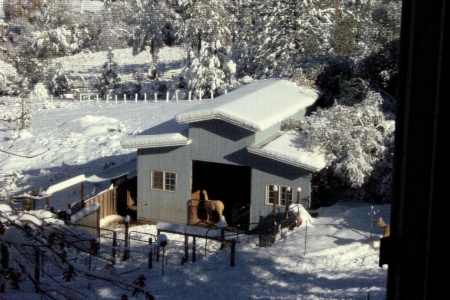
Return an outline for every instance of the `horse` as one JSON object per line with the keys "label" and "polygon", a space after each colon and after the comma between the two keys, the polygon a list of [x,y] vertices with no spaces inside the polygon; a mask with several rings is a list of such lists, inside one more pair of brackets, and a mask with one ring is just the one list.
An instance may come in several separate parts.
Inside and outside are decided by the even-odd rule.
{"label": "horse", "polygon": [[217,211],[219,218],[223,215],[224,205],[222,201],[220,200],[209,200],[206,190],[203,190],[204,200],[204,206],[207,213],[207,221],[212,221],[212,213],[213,211]]}
{"label": "horse", "polygon": [[390,225],[386,224],[382,218],[380,217],[376,222],[376,226],[384,230],[383,231],[382,237],[386,237],[390,236]]}

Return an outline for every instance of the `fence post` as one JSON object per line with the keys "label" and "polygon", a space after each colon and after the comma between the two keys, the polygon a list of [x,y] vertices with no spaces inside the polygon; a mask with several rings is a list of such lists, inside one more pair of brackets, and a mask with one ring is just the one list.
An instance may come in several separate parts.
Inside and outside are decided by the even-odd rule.
{"label": "fence post", "polygon": [[125,93],[123,99],[124,99],[124,103],[128,102],[127,101],[127,98]]}
{"label": "fence post", "polygon": [[97,93],[96,96],[96,102],[99,103],[99,97]]}
{"label": "fence post", "polygon": [[115,101],[117,104],[118,100],[117,95],[115,95]]}
{"label": "fence post", "polygon": [[298,187],[297,190],[297,204],[300,204],[300,197],[301,187]]}
{"label": "fence post", "polygon": [[154,93],[154,102],[158,102],[157,93]]}
{"label": "fence post", "polygon": [[116,263],[116,255],[117,239],[117,231],[114,230],[113,233],[113,240],[112,249],[113,265],[117,264]]}
{"label": "fence post", "polygon": [[262,210],[260,210],[259,227],[259,246],[262,246],[263,244],[263,221],[264,211]]}
{"label": "fence post", "polygon": [[213,91],[211,89],[210,94],[212,100],[213,98]]}
{"label": "fence post", "polygon": [[169,102],[169,92],[167,92],[166,95],[166,102]]}
{"label": "fence post", "polygon": [[148,269],[152,269],[153,254],[153,250],[151,247],[148,254]]}
{"label": "fence post", "polygon": [[125,261],[128,259],[129,253],[128,245],[129,233],[129,227],[130,217],[131,216],[127,215],[124,217],[125,229],[125,234],[124,238],[125,238],[124,248],[123,261]]}
{"label": "fence post", "polygon": [[176,98],[176,102],[178,102],[178,96],[179,90],[176,90],[175,92]]}
{"label": "fence post", "polygon": [[[35,280],[38,284],[40,280],[40,272],[39,268],[40,264],[40,254],[38,249],[35,249],[35,276],[34,274]],[[38,292],[38,290],[36,287],[36,292]]]}
{"label": "fence post", "polygon": [[188,239],[189,237],[186,233],[185,236],[185,252],[183,260],[183,262],[186,262],[188,259]]}
{"label": "fence post", "polygon": [[272,231],[273,229],[273,234],[272,243],[275,243],[276,239],[277,229],[276,210],[277,203],[278,199],[278,186],[274,185],[273,190],[274,193],[273,206],[272,214],[273,218],[273,226]]}
{"label": "fence post", "polygon": [[221,232],[221,244],[220,248],[221,250],[224,249],[225,245],[225,231],[222,227]]}
{"label": "fence post", "polygon": [[151,246],[152,244],[152,238],[149,238],[149,242],[150,248],[148,255],[148,269],[152,269],[153,253],[153,247]]}
{"label": "fence post", "polygon": [[147,101],[147,96],[145,92],[144,94],[144,103],[148,102]]}
{"label": "fence post", "polygon": [[189,91],[188,94],[188,102],[190,102],[191,101],[192,91]]}
{"label": "fence post", "polygon": [[305,242],[304,257],[306,254],[306,250],[307,236],[307,232],[308,222],[306,219],[305,224]]}
{"label": "fence post", "polygon": [[233,267],[235,266],[235,248],[236,240],[234,239],[233,238],[231,247],[230,262],[230,266]]}
{"label": "fence post", "polygon": [[197,237],[193,236],[193,249],[192,258],[192,262],[196,262],[196,238]]}
{"label": "fence post", "polygon": [[135,93],[135,100],[136,104],[138,100],[138,95],[139,94]]}
{"label": "fence post", "polygon": [[290,202],[290,194],[291,188],[289,187],[287,187],[286,192],[286,200],[285,215],[285,219],[289,218],[288,217],[288,214]]}

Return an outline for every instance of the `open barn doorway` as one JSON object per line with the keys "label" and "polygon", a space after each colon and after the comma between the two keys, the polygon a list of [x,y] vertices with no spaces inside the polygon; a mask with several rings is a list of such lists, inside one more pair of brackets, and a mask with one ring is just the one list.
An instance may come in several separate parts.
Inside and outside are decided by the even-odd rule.
{"label": "open barn doorway", "polygon": [[[251,167],[240,166],[216,163],[200,161],[192,161],[192,192],[206,190],[210,200],[221,200],[225,207],[223,214],[229,226],[240,224],[245,225],[249,223],[249,214],[251,179]],[[201,202],[199,207],[203,207],[203,202]],[[199,214],[203,213],[199,209]]]}

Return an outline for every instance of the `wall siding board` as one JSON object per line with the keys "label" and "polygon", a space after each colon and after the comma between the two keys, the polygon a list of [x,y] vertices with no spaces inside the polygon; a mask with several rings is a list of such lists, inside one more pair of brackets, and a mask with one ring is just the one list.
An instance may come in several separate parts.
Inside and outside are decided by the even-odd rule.
{"label": "wall siding board", "polygon": [[210,162],[239,165],[244,165],[248,164],[248,154],[245,148],[249,145],[253,144],[255,140],[254,133],[248,130],[220,120],[209,120],[190,124],[189,135],[192,140],[191,148],[192,160],[208,161]]}
{"label": "wall siding board", "polygon": [[[138,175],[137,218],[152,221],[164,220],[168,222],[187,224],[187,215],[186,208],[187,204],[190,199],[190,193],[191,161],[189,157],[190,147],[186,146],[183,147],[172,147],[145,149],[138,149],[138,156],[137,165],[139,177]],[[151,190],[151,170],[166,171],[176,173],[176,191],[167,191]]]}
{"label": "wall siding board", "polygon": [[310,184],[311,172],[289,165],[261,157],[254,156],[253,162],[251,180],[252,187],[251,200],[250,222],[254,223],[258,222],[261,209],[267,214],[272,212],[272,205],[266,205],[265,200],[266,184],[273,184],[283,186],[290,186],[293,192],[292,201],[296,203],[296,193],[297,187],[302,187],[301,198],[308,198],[310,195]]}

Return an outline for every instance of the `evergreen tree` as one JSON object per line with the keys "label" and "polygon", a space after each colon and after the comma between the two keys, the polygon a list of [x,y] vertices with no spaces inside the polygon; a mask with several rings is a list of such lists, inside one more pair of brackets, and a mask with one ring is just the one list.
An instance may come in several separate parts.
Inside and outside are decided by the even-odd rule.
{"label": "evergreen tree", "polygon": [[130,21],[130,25],[133,27],[133,31],[129,39],[128,43],[132,48],[134,56],[147,49],[152,58],[150,73],[153,78],[156,76],[156,69],[158,58],[158,51],[165,45],[166,35],[166,24],[170,24],[170,20],[176,17],[171,6],[171,2],[167,0],[137,0],[135,15]]}
{"label": "evergreen tree", "polygon": [[200,0],[198,1],[180,1],[181,5],[185,12],[184,14],[185,20],[182,27],[178,30],[178,38],[184,41],[188,48],[186,62],[182,74],[182,85],[186,85],[188,89],[194,93],[194,97],[199,97],[202,95],[208,96],[212,93],[217,96],[234,83],[235,67],[230,55],[231,44],[233,36],[234,16],[227,14],[231,8],[229,1],[222,1],[214,0],[212,1]]}
{"label": "evergreen tree", "polygon": [[114,54],[111,48],[110,48],[107,54],[107,61],[103,65],[102,72],[101,76],[97,80],[97,82],[95,86],[99,91],[102,97],[105,97],[109,90],[114,89],[118,87],[121,80],[119,76],[117,68],[119,68],[117,64],[114,60]]}

